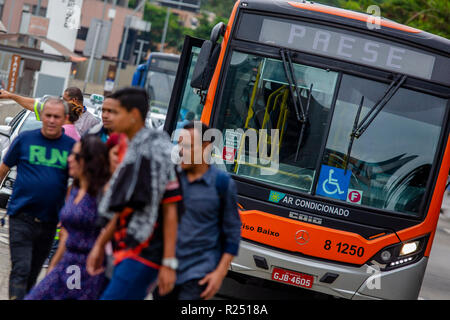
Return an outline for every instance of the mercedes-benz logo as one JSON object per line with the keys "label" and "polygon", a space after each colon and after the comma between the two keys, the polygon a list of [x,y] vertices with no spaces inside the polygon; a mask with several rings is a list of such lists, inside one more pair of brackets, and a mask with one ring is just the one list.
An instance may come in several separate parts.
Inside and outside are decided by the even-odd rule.
{"label": "mercedes-benz logo", "polygon": [[298,230],[300,231],[297,231],[295,236],[295,240],[299,245],[303,245],[309,242],[310,237],[307,231],[303,230]]}

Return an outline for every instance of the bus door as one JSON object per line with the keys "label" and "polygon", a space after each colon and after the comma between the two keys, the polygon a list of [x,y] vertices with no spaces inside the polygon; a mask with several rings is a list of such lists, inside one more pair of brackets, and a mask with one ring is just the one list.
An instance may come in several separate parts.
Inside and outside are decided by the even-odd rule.
{"label": "bus door", "polygon": [[174,130],[183,128],[184,125],[190,121],[200,120],[203,109],[203,105],[201,100],[201,96],[197,94],[195,89],[190,86],[197,60],[204,40],[187,36],[186,35],[174,85],[167,114],[164,130],[171,134]]}

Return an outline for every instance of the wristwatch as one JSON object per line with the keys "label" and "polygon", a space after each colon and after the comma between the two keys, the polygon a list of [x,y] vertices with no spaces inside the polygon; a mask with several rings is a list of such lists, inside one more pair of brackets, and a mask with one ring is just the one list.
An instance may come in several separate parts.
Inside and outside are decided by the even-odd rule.
{"label": "wristwatch", "polygon": [[175,258],[163,258],[162,261],[162,265],[172,269],[175,270],[178,268],[178,260]]}

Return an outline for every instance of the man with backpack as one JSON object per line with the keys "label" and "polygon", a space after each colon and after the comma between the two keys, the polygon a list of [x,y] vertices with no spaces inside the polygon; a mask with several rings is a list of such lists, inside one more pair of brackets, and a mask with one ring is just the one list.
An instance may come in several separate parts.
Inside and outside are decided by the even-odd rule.
{"label": "man with backpack", "polygon": [[[180,183],[182,187],[184,206],[184,212],[180,219],[177,235],[176,257],[178,261],[177,276],[175,288],[167,296],[160,296],[157,289],[154,293],[154,299],[196,300],[212,298],[220,288],[233,258],[238,254],[241,230],[241,222],[237,207],[236,185],[227,173],[208,164],[208,159],[204,159],[203,155],[210,155],[212,141],[203,141],[204,133],[208,130],[208,126],[200,122],[190,122],[184,126],[185,132],[180,136],[179,141],[181,149],[180,154],[182,158],[181,165]],[[199,154],[203,156],[201,163],[194,161]]]}

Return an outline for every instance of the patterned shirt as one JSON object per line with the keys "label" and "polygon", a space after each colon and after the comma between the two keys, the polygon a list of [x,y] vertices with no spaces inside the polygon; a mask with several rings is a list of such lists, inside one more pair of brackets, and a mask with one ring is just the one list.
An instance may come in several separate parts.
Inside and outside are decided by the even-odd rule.
{"label": "patterned shirt", "polygon": [[162,203],[181,202],[181,192],[174,165],[171,160],[172,145],[168,134],[162,131],[146,128],[142,128],[129,142],[126,155],[110,180],[110,185],[99,205],[99,212],[101,220],[109,221],[117,211],[120,216],[115,237],[116,251],[115,257],[117,263],[127,258],[132,258],[153,267],[158,268],[161,262],[163,250],[162,223]]}
{"label": "patterned shirt", "polygon": [[153,234],[145,241],[133,248],[128,248],[125,241],[126,235],[126,228],[133,211],[131,208],[127,208],[122,211],[119,218],[117,231],[115,232],[114,239],[115,245],[114,262],[116,265],[125,259],[129,258],[140,262],[153,268],[158,269],[161,263],[163,252],[163,225],[162,204],[173,203],[177,203],[179,204],[182,199],[181,191],[179,182],[176,176],[172,176],[171,180],[167,184],[166,190],[162,199],[157,221],[154,228]]}

